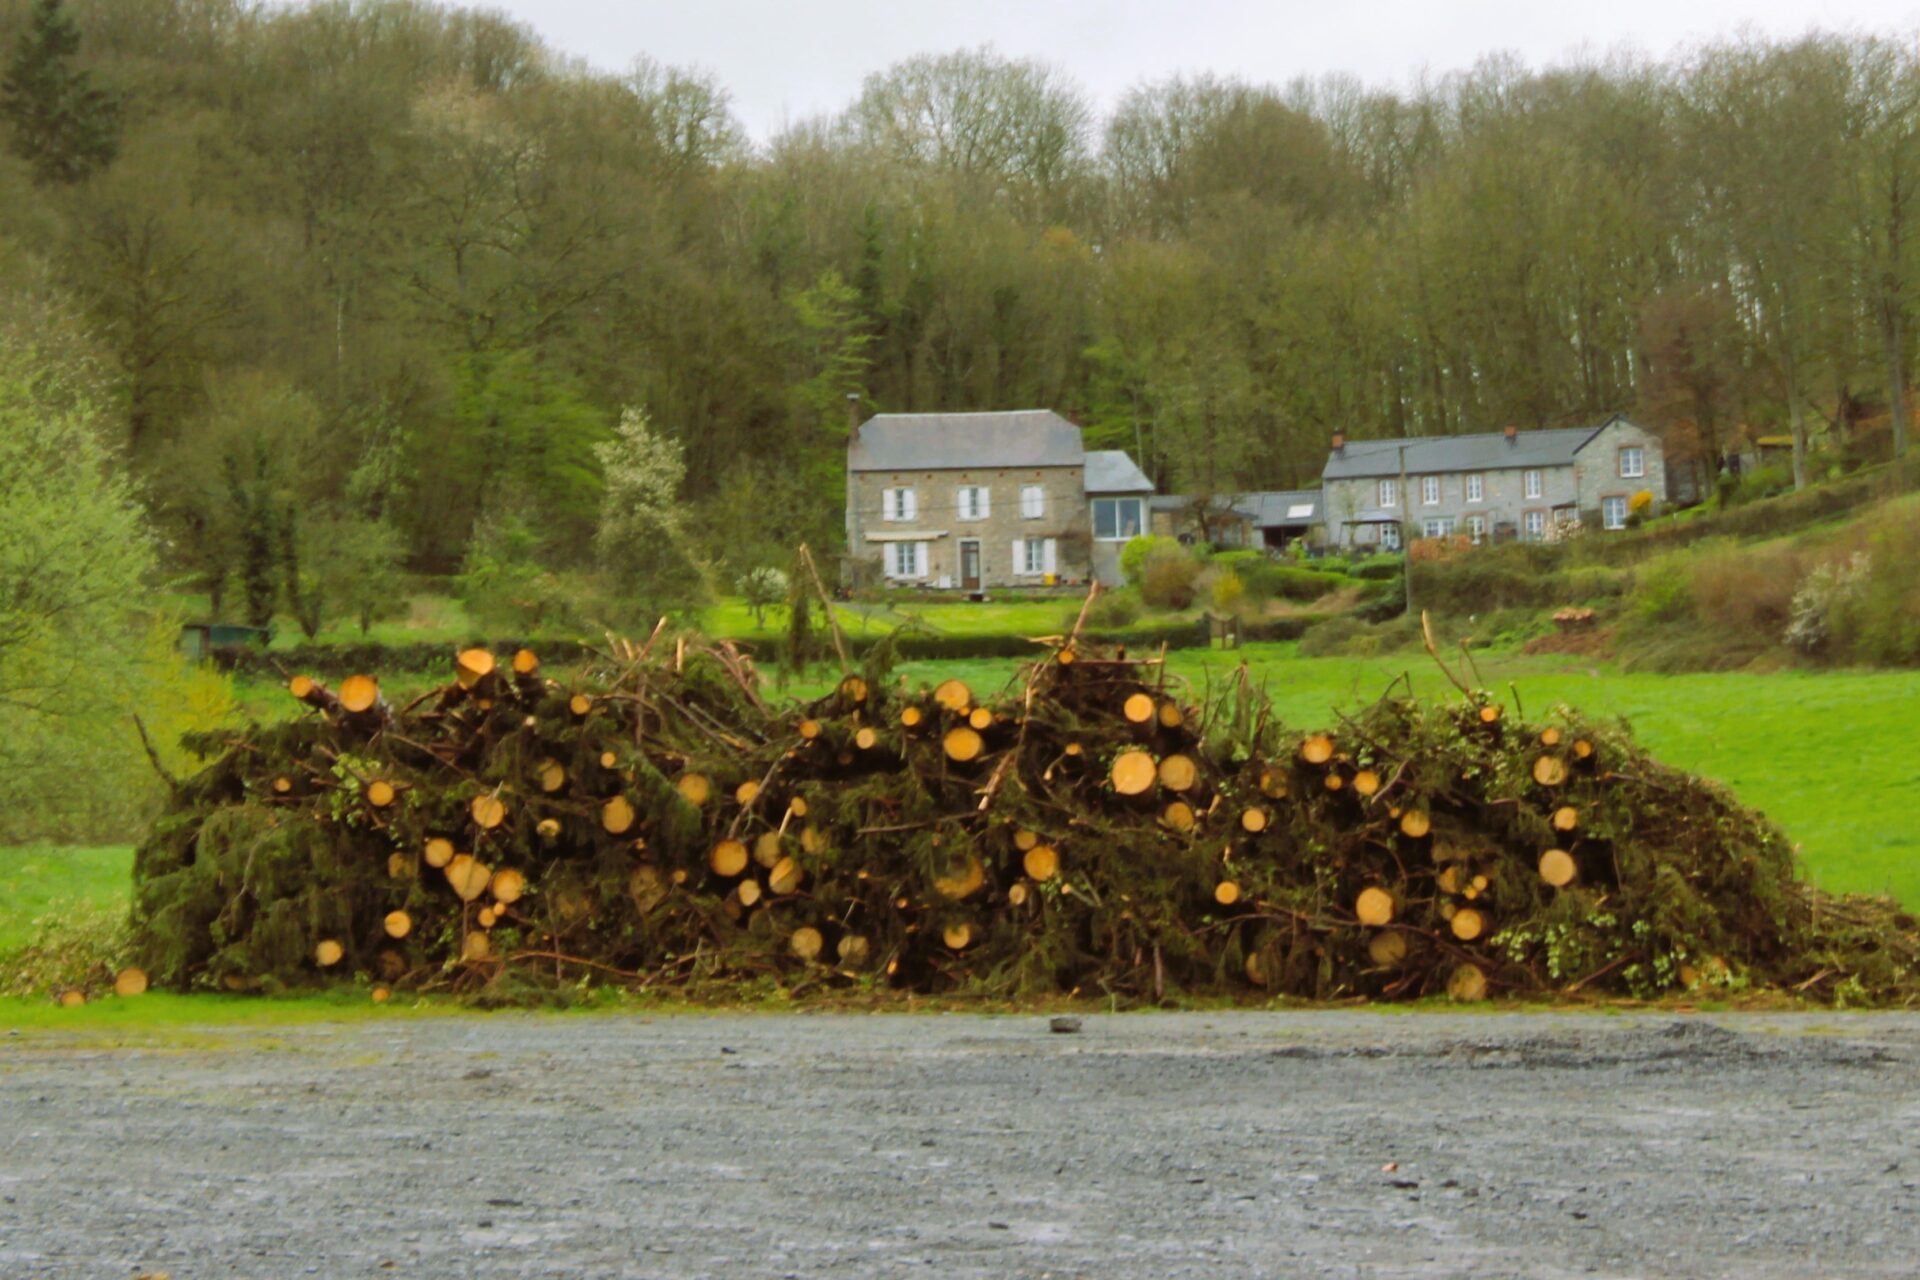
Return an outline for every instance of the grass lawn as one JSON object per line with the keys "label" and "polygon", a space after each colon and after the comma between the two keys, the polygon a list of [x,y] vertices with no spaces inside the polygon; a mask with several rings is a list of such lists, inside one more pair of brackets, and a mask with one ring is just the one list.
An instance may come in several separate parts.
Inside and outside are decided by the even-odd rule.
{"label": "grass lawn", "polygon": [[123,903],[128,899],[132,852],[130,846],[78,847],[31,845],[0,849],[0,900],[7,904],[6,912],[0,912],[0,956],[28,942],[35,932],[34,922],[61,903],[80,902],[103,904]]}
{"label": "grass lawn", "polygon": [[[848,636],[877,638],[902,625],[913,624],[935,634],[955,636],[1035,636],[1057,634],[1069,629],[1083,601],[1076,595],[1047,598],[1001,598],[979,603],[961,600],[926,603],[848,603],[834,606],[842,629]],[[752,638],[783,635],[787,616],[784,608],[767,611],[765,628],[756,627],[751,611],[739,600],[730,598],[705,610],[700,618],[701,629],[714,636]],[[1173,613],[1155,613],[1142,616],[1138,627],[1164,627],[1198,617],[1196,610]]]}

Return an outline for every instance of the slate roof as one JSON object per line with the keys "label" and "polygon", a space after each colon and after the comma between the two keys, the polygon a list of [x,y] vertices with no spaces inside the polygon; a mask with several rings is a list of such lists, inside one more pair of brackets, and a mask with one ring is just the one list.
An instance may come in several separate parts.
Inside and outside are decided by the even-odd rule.
{"label": "slate roof", "polygon": [[849,446],[848,463],[850,471],[971,470],[997,468],[1077,466],[1093,458],[1084,451],[1080,428],[1049,409],[960,413],[877,414],[862,424]]}
{"label": "slate roof", "polygon": [[1084,490],[1088,493],[1152,493],[1154,484],[1123,450],[1096,450],[1085,453],[1085,471]]}
{"label": "slate roof", "polygon": [[1502,432],[1436,437],[1347,441],[1343,451],[1329,454],[1322,480],[1397,476],[1401,469],[1399,449],[1406,448],[1405,470],[1409,476],[1439,473],[1483,471],[1516,468],[1539,468],[1571,465],[1580,449],[1607,426],[1620,419],[1616,416],[1591,427],[1520,431],[1510,445]]}
{"label": "slate roof", "polygon": [[[1321,518],[1322,498],[1320,489],[1297,491],[1258,491],[1232,495],[1215,495],[1210,504],[1217,510],[1229,510],[1246,519],[1256,527],[1264,528],[1319,523]],[[1163,512],[1185,512],[1197,501],[1194,495],[1166,495],[1152,497],[1149,508]]]}
{"label": "slate roof", "polygon": [[1322,515],[1322,493],[1318,489],[1298,491],[1263,491],[1242,495],[1235,501],[1235,508],[1247,515],[1255,526],[1261,528],[1320,523]]}

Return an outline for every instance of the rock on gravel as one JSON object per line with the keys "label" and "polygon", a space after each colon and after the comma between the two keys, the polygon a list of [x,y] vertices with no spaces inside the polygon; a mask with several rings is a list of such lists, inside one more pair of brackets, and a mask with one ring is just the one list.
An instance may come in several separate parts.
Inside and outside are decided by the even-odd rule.
{"label": "rock on gravel", "polygon": [[44,1031],[0,1039],[0,1277],[362,1277],[1207,1276],[1821,1277],[1913,1275],[1920,1239],[1920,1017],[1905,1015],[1640,1016],[1329,1013],[1088,1016],[1080,1035],[1047,1035],[1043,1019],[1014,1016],[490,1016],[358,1022],[275,1031],[207,1028],[134,1050]]}

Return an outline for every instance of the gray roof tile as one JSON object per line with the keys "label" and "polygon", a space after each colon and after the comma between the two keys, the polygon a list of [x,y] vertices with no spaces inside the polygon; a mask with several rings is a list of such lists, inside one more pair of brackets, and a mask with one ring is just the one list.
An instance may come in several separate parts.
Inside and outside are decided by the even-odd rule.
{"label": "gray roof tile", "polygon": [[1154,484],[1124,451],[1114,450],[1088,451],[1085,456],[1085,475],[1084,488],[1086,493],[1152,493]]}
{"label": "gray roof tile", "polygon": [[863,423],[849,446],[848,464],[851,471],[959,470],[1022,467],[1079,466],[1086,457],[1079,427],[1049,409],[961,413],[878,414]]}
{"label": "gray roof tile", "polygon": [[1612,417],[1592,427],[1520,431],[1510,445],[1502,432],[1453,436],[1347,441],[1341,454],[1330,453],[1322,474],[1324,480],[1394,476],[1400,473],[1400,447],[1406,448],[1405,470],[1409,475],[1571,465],[1578,451],[1602,429],[1619,419]]}

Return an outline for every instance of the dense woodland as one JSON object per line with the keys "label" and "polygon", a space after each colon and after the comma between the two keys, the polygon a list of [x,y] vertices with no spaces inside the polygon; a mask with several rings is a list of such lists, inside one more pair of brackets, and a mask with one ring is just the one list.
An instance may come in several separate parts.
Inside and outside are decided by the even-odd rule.
{"label": "dense woodland", "polygon": [[1799,432],[1834,449],[1894,448],[1912,344],[1920,157],[1920,51],[1907,36],[1719,43],[1656,62],[1619,58],[1538,70],[1499,56],[1403,93],[1336,78],[1274,87],[1202,77],[1140,85],[1103,118],[1064,70],[973,50],[916,57],[849,86],[845,110],[752,143],[714,78],[641,60],[619,76],[568,63],[522,27],[478,11],[397,0],[271,6],[232,0],[0,0],[0,280],[15,314],[58,312],[31,340],[95,379],[98,417],[161,533],[161,562],[235,614],[273,610],[269,560],[297,606],[303,582],[379,583],[390,568],[483,576],[510,562],[590,567],[623,411],[641,468],[705,563],[733,573],[784,560],[795,539],[836,542],[848,393],[874,411],[1052,406],[1087,425],[1092,442],[1131,448],[1164,486],[1203,491],[1312,483],[1333,429],[1369,436],[1570,424],[1626,409],[1668,432],[1674,456],[1712,470],[1739,430]]}

